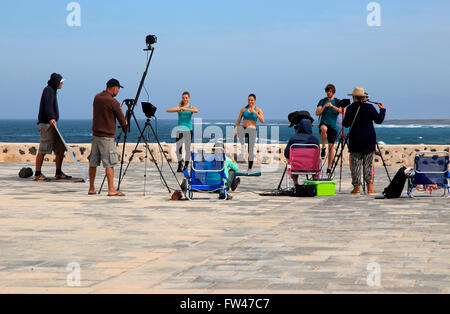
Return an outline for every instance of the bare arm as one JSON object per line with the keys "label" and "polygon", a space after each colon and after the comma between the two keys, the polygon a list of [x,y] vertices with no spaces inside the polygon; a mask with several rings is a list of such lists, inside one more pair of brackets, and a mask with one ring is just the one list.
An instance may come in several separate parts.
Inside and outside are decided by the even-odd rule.
{"label": "bare arm", "polygon": [[316,112],[316,116],[318,116],[322,115],[323,111],[325,108],[321,106],[319,106],[318,108],[317,106]]}
{"label": "bare arm", "polygon": [[236,137],[237,132],[237,128],[240,124],[243,116],[244,110],[245,112],[245,107],[241,109],[239,116],[235,125],[234,133],[234,137]]}
{"label": "bare arm", "polygon": [[263,109],[257,108],[257,112],[256,112],[258,119],[262,122],[260,123],[265,123],[265,120],[262,110]]}
{"label": "bare arm", "polygon": [[193,106],[190,108],[179,107],[180,109],[180,111],[189,111],[193,113],[198,113],[198,109],[195,107]]}
{"label": "bare arm", "polygon": [[235,127],[239,126],[241,122],[243,115],[243,114],[245,110],[245,108],[242,108],[240,112],[239,116],[235,125]]}
{"label": "bare arm", "polygon": [[180,112],[181,110],[181,108],[177,106],[177,107],[170,108],[165,111],[171,113],[176,112]]}

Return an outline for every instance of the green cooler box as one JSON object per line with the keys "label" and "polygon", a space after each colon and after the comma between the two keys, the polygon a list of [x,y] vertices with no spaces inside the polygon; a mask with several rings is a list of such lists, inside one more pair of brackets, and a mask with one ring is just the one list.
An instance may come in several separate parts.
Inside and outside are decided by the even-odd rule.
{"label": "green cooler box", "polygon": [[331,196],[335,195],[335,189],[336,181],[315,181],[305,180],[304,183],[306,185],[315,185],[317,190],[317,196]]}

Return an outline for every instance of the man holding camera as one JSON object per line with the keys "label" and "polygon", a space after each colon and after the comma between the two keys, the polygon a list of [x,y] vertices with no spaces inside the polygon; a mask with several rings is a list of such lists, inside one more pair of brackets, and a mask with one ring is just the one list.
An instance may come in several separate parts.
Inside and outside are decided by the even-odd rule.
{"label": "man holding camera", "polygon": [[327,174],[331,173],[332,162],[334,158],[334,144],[336,140],[338,132],[337,122],[337,118],[340,112],[341,114],[343,109],[338,107],[339,101],[338,99],[334,97],[336,90],[335,86],[332,84],[328,84],[325,88],[325,90],[327,97],[319,101],[316,112],[316,116],[321,116],[320,119],[319,126],[322,143],[321,157],[323,160],[326,156],[326,140],[328,140],[328,148],[329,152]]}
{"label": "man holding camera", "polygon": [[386,113],[386,109],[383,103],[377,103],[379,109],[379,113],[372,104],[368,103],[368,96],[363,87],[355,87],[352,93],[348,95],[353,97],[353,102],[348,108],[343,123],[344,127],[350,127],[348,148],[350,155],[350,168],[351,172],[353,189],[351,194],[356,195],[360,195],[361,175],[361,171],[363,171],[363,176],[368,188],[368,195],[376,195],[374,188],[374,174],[373,161],[377,143],[376,134],[373,123],[379,124],[383,123]]}
{"label": "man holding camera", "polygon": [[36,168],[34,180],[37,181],[50,181],[50,179],[43,175],[41,171],[45,155],[54,152],[56,156],[55,159],[56,169],[55,180],[67,180],[73,178],[63,173],[61,169],[64,156],[66,149],[55,128],[59,119],[59,110],[57,96],[57,90],[62,89],[64,78],[59,74],[53,72],[48,82],[48,86],[44,88],[41,98],[38,120],[38,128],[40,135],[40,142],[39,151],[36,157]]}
{"label": "man holding camera", "polygon": [[128,123],[123,114],[120,103],[114,99],[118,94],[120,88],[123,88],[117,79],[112,79],[107,82],[107,89],[95,96],[93,107],[93,127],[92,125],[93,137],[91,147],[91,153],[88,158],[90,163],[89,173],[90,185],[88,195],[96,194],[94,183],[96,174],[96,169],[102,162],[105,169],[108,185],[108,196],[124,196],[126,195],[114,189],[114,166],[119,162],[119,157],[115,143],[116,127],[116,120],[118,120],[123,129]]}

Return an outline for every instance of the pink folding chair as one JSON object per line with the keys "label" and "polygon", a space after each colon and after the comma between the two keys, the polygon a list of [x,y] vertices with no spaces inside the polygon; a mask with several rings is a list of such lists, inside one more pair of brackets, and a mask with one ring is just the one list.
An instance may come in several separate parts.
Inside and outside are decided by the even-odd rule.
{"label": "pink folding chair", "polygon": [[290,157],[287,161],[288,165],[287,166],[288,180],[287,184],[288,188],[291,179],[293,175],[305,175],[308,180],[308,176],[319,176],[321,172],[320,146],[314,144],[292,144],[290,147]]}

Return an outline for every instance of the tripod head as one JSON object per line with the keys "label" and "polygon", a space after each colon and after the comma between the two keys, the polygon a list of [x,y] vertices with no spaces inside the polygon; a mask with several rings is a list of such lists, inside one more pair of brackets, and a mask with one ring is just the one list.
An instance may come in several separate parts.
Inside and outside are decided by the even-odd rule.
{"label": "tripod head", "polygon": [[132,106],[133,108],[135,103],[134,99],[126,99],[122,101],[124,102],[122,103],[126,103],[125,104],[128,108],[129,110]]}
{"label": "tripod head", "polygon": [[124,100],[123,100],[122,104],[125,104],[127,107],[127,109],[125,117],[127,121],[127,127],[126,125],[123,129],[123,131],[125,134],[130,132],[131,130],[131,119],[135,104],[135,103],[134,99],[126,99]]}

